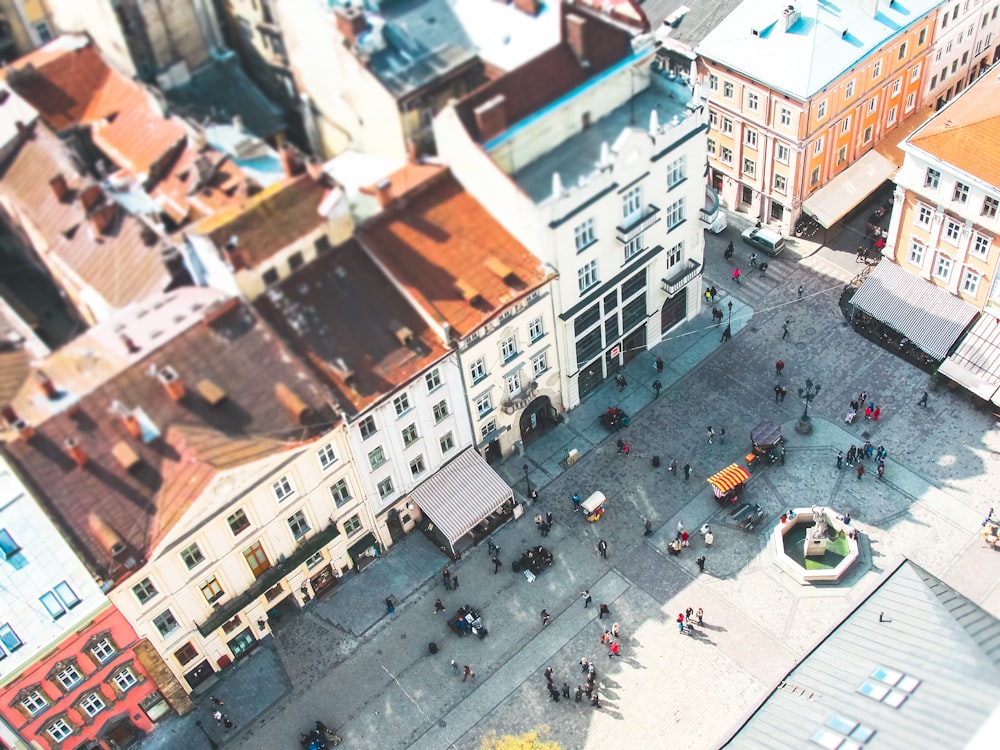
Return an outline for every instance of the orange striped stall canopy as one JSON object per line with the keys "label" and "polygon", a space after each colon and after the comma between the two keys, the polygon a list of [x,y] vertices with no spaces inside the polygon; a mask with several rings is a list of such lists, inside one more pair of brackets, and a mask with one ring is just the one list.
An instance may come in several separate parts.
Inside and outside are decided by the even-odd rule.
{"label": "orange striped stall canopy", "polygon": [[708,478],[708,483],[712,485],[715,492],[716,496],[721,496],[735,488],[750,478],[750,474],[738,464],[734,463],[716,474]]}

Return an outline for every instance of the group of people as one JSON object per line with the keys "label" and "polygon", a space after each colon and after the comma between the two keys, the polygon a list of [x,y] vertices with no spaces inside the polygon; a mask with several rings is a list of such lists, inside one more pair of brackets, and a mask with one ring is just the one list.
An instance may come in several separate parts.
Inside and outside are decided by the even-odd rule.
{"label": "group of people", "polygon": [[695,623],[699,626],[703,626],[703,610],[700,606],[696,611],[689,606],[684,613],[679,613],[676,621],[678,625],[678,632],[681,634],[692,634]]}
{"label": "group of people", "polygon": [[[677,533],[675,539],[668,544],[668,553],[672,556],[680,555],[682,549],[690,546],[690,536],[684,525],[683,520],[679,520],[677,527]],[[711,547],[714,542],[714,535],[708,523],[704,523],[699,531],[706,547]]]}
{"label": "group of people", "polygon": [[596,684],[596,668],[592,660],[582,657],[580,663],[582,671],[586,676],[584,683],[576,686],[575,695],[571,693],[571,689],[568,682],[564,681],[561,688],[556,687],[554,680],[554,671],[551,666],[547,666],[544,673],[550,698],[554,702],[558,702],[561,698],[570,699],[571,695],[576,703],[582,702],[585,695],[591,706],[596,708],[600,707],[599,693]]}
{"label": "group of people", "polygon": [[880,444],[876,449],[870,441],[866,441],[862,446],[850,445],[845,458],[844,452],[838,450],[836,464],[838,471],[843,468],[845,459],[848,467],[855,467],[857,474],[859,481],[866,471],[864,461],[875,461],[877,476],[880,480],[884,479],[885,469],[885,459],[887,455],[886,449]]}
{"label": "group of people", "polygon": [[862,407],[865,420],[874,421],[878,421],[881,415],[881,407],[877,405],[873,400],[869,398],[866,391],[862,391],[857,400],[850,401],[849,410],[844,421],[848,424],[852,424]]}
{"label": "group of people", "polygon": [[539,530],[542,536],[548,536],[554,521],[552,512],[546,512],[544,519],[541,513],[537,513],[534,519],[536,526]]}

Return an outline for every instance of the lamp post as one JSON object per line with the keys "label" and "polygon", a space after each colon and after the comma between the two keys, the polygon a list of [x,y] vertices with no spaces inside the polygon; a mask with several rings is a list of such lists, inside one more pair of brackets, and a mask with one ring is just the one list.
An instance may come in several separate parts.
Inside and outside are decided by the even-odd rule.
{"label": "lamp post", "polygon": [[525,476],[527,492],[527,497],[530,499],[532,491],[532,488],[529,475],[529,466],[526,462],[523,466],[523,469]]}
{"label": "lamp post", "polygon": [[201,731],[205,736],[211,749],[212,750],[218,750],[219,746],[204,727],[201,720],[196,720],[195,723],[196,725]]}
{"label": "lamp post", "polygon": [[804,411],[796,426],[796,431],[806,435],[812,431],[811,421],[809,415],[809,406],[813,399],[817,396],[821,389],[821,385],[807,378],[805,382],[805,388],[798,388],[798,395],[803,400],[804,406]]}

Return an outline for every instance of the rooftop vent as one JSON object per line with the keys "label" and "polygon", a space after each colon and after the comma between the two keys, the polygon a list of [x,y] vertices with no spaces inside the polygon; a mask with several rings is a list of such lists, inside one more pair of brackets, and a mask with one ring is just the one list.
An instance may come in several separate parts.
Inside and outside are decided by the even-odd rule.
{"label": "rooftop vent", "polygon": [[164,386],[168,394],[173,401],[178,402],[183,399],[186,392],[184,385],[176,371],[171,366],[165,366],[158,371],[157,377]]}
{"label": "rooftop vent", "polygon": [[786,32],[790,30],[799,19],[802,13],[793,5],[789,5],[784,8],[782,12],[783,28]]}
{"label": "rooftop vent", "polygon": [[513,275],[512,269],[495,257],[490,257],[485,262],[485,266],[498,277],[502,280],[506,280]]}
{"label": "rooftop vent", "polygon": [[102,188],[98,185],[92,184],[84,188],[80,193],[80,199],[84,208],[88,213],[94,208],[103,202],[104,196]]}
{"label": "rooftop vent", "polygon": [[140,463],[140,457],[126,442],[118,442],[112,448],[112,454],[118,463],[126,470],[130,470]]}
{"label": "rooftop vent", "polygon": [[480,304],[483,300],[481,293],[472,285],[460,278],[456,280],[455,284],[465,300],[472,305]]}
{"label": "rooftop vent", "polygon": [[356,381],[355,372],[350,368],[342,357],[337,357],[333,363],[333,368],[338,376],[346,383],[350,386],[353,387]]}
{"label": "rooftop vent", "polygon": [[401,345],[409,347],[414,345],[415,337],[411,329],[396,321],[390,319],[388,326],[397,340]]}
{"label": "rooftop vent", "polygon": [[196,389],[203,399],[211,406],[217,406],[227,399],[227,393],[212,381],[207,379],[203,379],[197,383]]}
{"label": "rooftop vent", "polygon": [[19,418],[13,422],[12,426],[19,438],[20,438],[26,441],[32,439],[35,434],[35,428],[25,420]]}
{"label": "rooftop vent", "polygon": [[275,384],[274,388],[276,398],[300,424],[304,424],[307,420],[308,415],[310,410],[307,404],[285,384],[280,382]]}
{"label": "rooftop vent", "polygon": [[67,181],[64,175],[58,172],[49,182],[51,187],[58,200],[61,202],[67,202],[70,194],[70,189]]}
{"label": "rooftop vent", "polygon": [[125,552],[127,548],[123,539],[105,520],[95,513],[91,513],[88,517],[88,526],[92,534],[106,551],[113,556],[118,556]]}
{"label": "rooftop vent", "polygon": [[64,441],[64,446],[67,453],[74,461],[78,467],[82,467],[87,463],[88,459],[87,455],[77,439],[68,436]]}
{"label": "rooftop vent", "polygon": [[40,370],[35,372],[35,378],[36,384],[39,390],[44,396],[50,400],[56,400],[59,396],[59,392],[51,378],[44,372]]}

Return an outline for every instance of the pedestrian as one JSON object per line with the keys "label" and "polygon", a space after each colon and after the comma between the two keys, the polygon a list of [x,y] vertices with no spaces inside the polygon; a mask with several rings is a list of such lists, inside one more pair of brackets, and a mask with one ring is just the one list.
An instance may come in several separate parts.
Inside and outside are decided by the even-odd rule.
{"label": "pedestrian", "polygon": [[785,365],[782,359],[778,359],[775,364],[776,376],[780,377]]}
{"label": "pedestrian", "polygon": [[709,524],[705,522],[699,530],[699,532],[703,537],[712,532]]}
{"label": "pedestrian", "polygon": [[652,387],[655,394],[655,398],[659,397],[662,387],[662,383],[659,379],[653,381]]}
{"label": "pedestrian", "polygon": [[457,676],[459,673],[459,668],[457,664],[456,660],[452,659],[450,662],[450,664],[453,674]]}
{"label": "pedestrian", "polygon": [[710,287],[710,291],[713,303],[718,293],[717,289],[714,285]]}
{"label": "pedestrian", "polygon": [[539,497],[538,493],[536,489],[532,489],[530,493],[530,498],[532,502],[537,502],[539,498]]}
{"label": "pedestrian", "polygon": [[603,619],[604,615],[610,615],[610,609],[606,603],[601,603],[599,606],[599,619]]}
{"label": "pedestrian", "polygon": [[756,252],[755,252],[751,254],[749,258],[749,262],[751,267],[756,267],[757,265],[757,258],[758,256]]}
{"label": "pedestrian", "polygon": [[218,725],[222,722],[223,716],[222,712],[217,709],[213,713],[213,717],[217,722]]}
{"label": "pedestrian", "polygon": [[697,623],[699,626],[703,625],[703,610],[700,606],[697,610],[695,615],[697,619]]}
{"label": "pedestrian", "polygon": [[540,528],[540,532],[543,537],[548,536],[551,529],[551,524],[547,522],[543,522]]}
{"label": "pedestrian", "polygon": [[711,547],[714,542],[714,534],[710,529],[704,536],[704,542],[706,547]]}
{"label": "pedestrian", "polygon": [[567,699],[571,698],[570,697],[570,688],[568,683],[564,682],[562,688],[562,696]]}
{"label": "pedestrian", "polygon": [[574,698],[574,702],[579,703],[581,702],[584,691],[582,686],[578,685],[575,692]]}
{"label": "pedestrian", "polygon": [[456,591],[459,587],[459,580],[457,574],[452,574],[451,579],[452,588]]}
{"label": "pedestrian", "polygon": [[860,394],[858,398],[859,405],[860,404],[862,404],[867,400],[868,396],[867,392],[863,390]]}
{"label": "pedestrian", "polygon": [[588,672],[589,664],[587,657],[581,657],[580,662],[581,666],[584,673]]}
{"label": "pedestrian", "polygon": [[782,340],[786,338],[789,332],[790,320],[786,319],[783,325],[783,329]]}
{"label": "pedestrian", "polygon": [[643,535],[648,537],[653,533],[652,526],[652,521],[648,518],[644,518],[644,531]]}
{"label": "pedestrian", "polygon": [[546,523],[550,526],[552,525],[554,521],[554,517],[552,512],[550,511],[546,513]]}
{"label": "pedestrian", "polygon": [[462,682],[465,682],[469,678],[475,678],[476,675],[468,665],[463,666],[463,677]]}
{"label": "pedestrian", "polygon": [[442,602],[440,598],[436,598],[434,605],[434,613],[436,614],[447,611]]}
{"label": "pedestrian", "polygon": [[715,433],[711,425],[707,427],[708,443],[712,445],[715,435]]}
{"label": "pedestrian", "polygon": [[612,641],[610,645],[608,657],[611,658],[619,656],[620,648],[618,641]]}
{"label": "pedestrian", "polygon": [[928,400],[928,392],[924,391],[922,396],[917,403],[919,406],[926,407]]}
{"label": "pedestrian", "polygon": [[210,701],[213,706],[221,706],[225,705],[223,701],[213,695],[210,695],[209,698]]}
{"label": "pedestrian", "polygon": [[865,468],[863,463],[859,462],[856,469],[857,473],[857,479],[860,480],[865,472]]}
{"label": "pedestrian", "polygon": [[686,531],[686,527],[682,519],[679,519],[677,526],[677,539],[680,539],[681,535]]}
{"label": "pedestrian", "polygon": [[592,602],[592,597],[589,591],[590,590],[586,590],[581,593],[581,597],[584,601],[584,608],[588,608],[590,603]]}
{"label": "pedestrian", "polygon": [[805,290],[804,289],[804,285],[800,285],[798,288],[798,297],[800,300],[803,296]]}
{"label": "pedestrian", "polygon": [[612,626],[611,633],[613,638],[618,639],[620,634],[620,624],[616,621]]}
{"label": "pedestrian", "polygon": [[447,590],[451,590],[452,586],[452,581],[451,572],[446,565],[442,572],[442,577],[444,585]]}
{"label": "pedestrian", "polygon": [[394,601],[391,596],[387,596],[384,601],[386,606],[386,614],[393,614],[395,611]]}
{"label": "pedestrian", "polygon": [[538,512],[534,518],[534,522],[536,523],[536,528],[540,529],[543,522],[543,516],[539,513]]}
{"label": "pedestrian", "polygon": [[602,539],[598,541],[597,550],[600,554],[602,558],[607,558],[607,544],[605,540]]}
{"label": "pedestrian", "polygon": [[704,572],[705,570],[706,559],[704,555],[696,558],[696,563],[700,572]]}
{"label": "pedestrian", "polygon": [[670,473],[676,477],[678,474],[678,461],[675,459],[673,459],[669,467]]}
{"label": "pedestrian", "polygon": [[494,565],[494,574],[496,575],[499,569],[503,565],[499,559],[495,554],[492,558],[492,562]]}
{"label": "pedestrian", "polygon": [[616,446],[619,454],[623,453],[625,444],[624,438],[618,438],[616,442]]}
{"label": "pedestrian", "polygon": [[720,342],[724,342],[730,340],[732,335],[731,332],[731,328],[728,324],[723,333]]}
{"label": "pedestrian", "polygon": [[781,387],[780,402],[784,403],[783,402],[787,394],[787,388],[785,385],[781,385]]}
{"label": "pedestrian", "polygon": [[223,715],[223,725],[227,734],[231,730],[235,728],[235,725],[231,719],[227,715]]}
{"label": "pedestrian", "polygon": [[590,702],[592,707],[598,708],[600,707],[599,696],[598,692],[595,690],[592,695]]}
{"label": "pedestrian", "polygon": [[623,453],[626,457],[630,454],[631,448],[630,444],[626,440],[624,443],[623,449]]}
{"label": "pedestrian", "polygon": [[559,690],[551,683],[547,685],[550,694],[550,698],[551,698],[553,702],[559,702],[560,698]]}
{"label": "pedestrian", "polygon": [[686,482],[689,479],[691,471],[691,467],[689,463],[686,463],[683,468],[684,472],[684,478]]}
{"label": "pedestrian", "polygon": [[864,413],[865,420],[871,420],[873,412],[872,408],[870,407],[866,407]]}
{"label": "pedestrian", "polygon": [[552,678],[554,671],[551,666],[547,666],[544,671],[544,675],[546,679],[551,684],[553,680]]}
{"label": "pedestrian", "polygon": [[780,384],[776,384],[774,387],[775,399],[775,403],[778,403],[780,398],[781,392],[781,388]]}
{"label": "pedestrian", "polygon": [[685,631],[685,627],[683,621],[678,621],[678,626],[679,634],[683,634],[687,631]]}
{"label": "pedestrian", "polygon": [[680,539],[682,547],[690,547],[689,535],[686,530],[681,533],[681,537]]}
{"label": "pedestrian", "polygon": [[764,277],[769,266],[767,262],[765,262],[760,264],[759,268],[759,272],[760,278],[764,278]]}
{"label": "pedestrian", "polygon": [[872,414],[872,419],[877,422],[879,420],[880,414],[880,410],[881,412],[880,406],[876,406],[876,407]]}
{"label": "pedestrian", "polygon": [[739,269],[735,267],[732,274],[732,279],[735,283],[740,284],[741,273]]}
{"label": "pedestrian", "polygon": [[856,262],[863,262],[866,260],[867,252],[866,248],[862,245],[863,246],[859,246],[856,255]]}
{"label": "pedestrian", "polygon": [[838,450],[836,461],[836,467],[838,471],[843,469],[843,451]]}
{"label": "pedestrian", "polygon": [[880,481],[884,479],[885,469],[885,462],[880,460],[877,465],[877,477]]}
{"label": "pedestrian", "polygon": [[661,356],[657,356],[655,360],[655,368],[658,373],[662,373],[664,369],[664,362]]}

